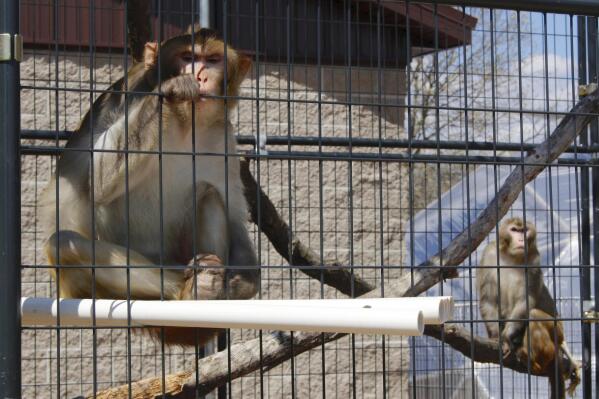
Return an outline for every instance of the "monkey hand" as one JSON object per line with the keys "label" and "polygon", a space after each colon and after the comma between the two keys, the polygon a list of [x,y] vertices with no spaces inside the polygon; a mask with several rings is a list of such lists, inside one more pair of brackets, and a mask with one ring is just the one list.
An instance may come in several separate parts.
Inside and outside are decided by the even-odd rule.
{"label": "monkey hand", "polygon": [[512,347],[508,340],[503,340],[502,345],[502,349],[503,359],[505,359],[510,355],[512,351]]}
{"label": "monkey hand", "polygon": [[222,260],[218,256],[210,254],[197,254],[184,272],[184,285],[180,293],[180,299],[198,299],[207,300],[224,299],[225,287],[225,271]]}
{"label": "monkey hand", "polygon": [[502,334],[503,340],[509,344],[511,349],[515,351],[517,349],[522,346],[524,335],[526,328],[526,324],[521,322],[516,322],[510,321],[505,324],[505,327]]}
{"label": "monkey hand", "polygon": [[523,329],[519,328],[514,329],[506,328],[502,336],[502,350],[504,357],[504,359],[510,355],[510,353],[517,353],[517,350],[522,347],[523,341]]}
{"label": "monkey hand", "polygon": [[162,84],[162,92],[167,101],[172,102],[182,102],[198,100],[202,97],[202,93],[200,85],[194,77],[190,73],[172,78]]}

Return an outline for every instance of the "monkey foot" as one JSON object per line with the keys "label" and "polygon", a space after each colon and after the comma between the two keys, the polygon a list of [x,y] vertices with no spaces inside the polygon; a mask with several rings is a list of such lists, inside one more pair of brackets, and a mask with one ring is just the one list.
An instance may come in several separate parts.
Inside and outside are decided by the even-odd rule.
{"label": "monkey foot", "polygon": [[[217,255],[211,254],[197,254],[188,264],[188,266],[194,266],[207,267],[209,268],[223,266],[223,262]],[[189,270],[193,274],[193,269],[186,269],[186,274]]]}
{"label": "monkey foot", "polygon": [[508,342],[504,340],[502,343],[502,347],[503,359],[505,359],[509,356],[511,352],[511,348],[509,342]]}
{"label": "monkey foot", "polygon": [[218,256],[211,254],[197,254],[189,263],[189,267],[185,269],[184,276],[184,286],[180,293],[180,299],[201,299],[205,300],[220,299],[224,299],[225,287],[225,271],[222,260]]}

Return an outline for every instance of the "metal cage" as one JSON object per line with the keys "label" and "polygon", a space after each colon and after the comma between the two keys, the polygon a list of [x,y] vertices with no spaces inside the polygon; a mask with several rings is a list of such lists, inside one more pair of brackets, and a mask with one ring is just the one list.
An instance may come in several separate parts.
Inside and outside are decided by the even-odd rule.
{"label": "metal cage", "polygon": [[[599,398],[597,313],[599,297],[596,256],[599,246],[599,171],[595,162],[599,147],[598,104],[593,105],[599,57],[598,3],[591,0],[536,1],[256,0],[141,1],[137,0],[0,0],[0,398],[146,397],[152,383],[154,397],[491,398],[546,397],[551,391],[546,376],[536,376],[529,365],[504,359],[500,345],[487,339],[474,284],[484,244],[494,241],[503,215],[520,216],[536,225],[544,281],[556,303],[566,339],[581,368],[581,380],[574,397]],[[20,326],[20,297],[59,297],[49,269],[65,267],[50,265],[42,249],[46,238],[39,227],[40,194],[48,184],[66,144],[95,100],[138,61],[145,41],[160,41],[182,33],[196,23],[219,31],[224,41],[253,59],[238,96],[223,96],[239,102],[229,116],[239,146],[236,153],[206,154],[192,147],[185,155],[195,159],[208,156],[240,159],[249,211],[247,224],[262,272],[257,299],[305,299],[380,296],[452,295],[458,306],[452,321],[440,327],[426,327],[423,338],[230,329],[203,347],[176,348],[137,332],[134,324],[123,328],[51,326]],[[557,133],[564,134],[565,119],[585,121],[580,134],[555,150]],[[589,103],[591,113],[576,107]],[[498,197],[509,202],[505,212]],[[95,156],[92,147],[81,150]]]}

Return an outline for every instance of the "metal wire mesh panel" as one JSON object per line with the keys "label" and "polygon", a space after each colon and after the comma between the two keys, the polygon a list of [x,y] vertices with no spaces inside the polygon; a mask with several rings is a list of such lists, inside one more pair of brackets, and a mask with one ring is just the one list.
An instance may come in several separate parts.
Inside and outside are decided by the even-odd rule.
{"label": "metal wire mesh panel", "polygon": [[[412,2],[384,0],[62,1],[26,0],[17,3],[24,53],[20,64],[20,126],[20,203],[7,203],[6,210],[20,210],[20,238],[0,235],[7,244],[20,246],[20,285],[22,298],[119,299],[129,306],[136,300],[225,299],[307,299],[452,295],[457,307],[449,323],[425,326],[424,336],[411,337],[230,328],[213,332],[185,329],[184,344],[174,342],[169,328],[136,323],[129,312],[124,325],[103,324],[95,306],[87,327],[74,325],[56,308],[56,324],[21,325],[20,386],[23,398],[232,397],[414,398],[563,397],[569,385],[574,397],[597,397],[597,356],[595,252],[598,188],[595,155],[599,147],[597,83],[598,42],[596,10],[586,1],[562,1],[559,5],[534,2]],[[493,298],[495,318],[483,313],[486,269],[500,280],[491,298],[511,297],[509,301]],[[522,261],[511,264],[505,236],[526,236]],[[501,232],[502,222],[511,217],[523,218],[523,227]],[[545,306],[553,309],[543,325],[531,311]],[[520,315],[501,315],[518,305],[525,309]],[[492,322],[498,322],[500,337],[492,336]],[[488,250],[497,252],[496,263],[489,264]],[[554,351],[543,362],[537,351]],[[6,314],[13,314],[8,302],[0,308]],[[503,333],[518,324],[518,333]],[[542,305],[537,285],[544,287]]]}

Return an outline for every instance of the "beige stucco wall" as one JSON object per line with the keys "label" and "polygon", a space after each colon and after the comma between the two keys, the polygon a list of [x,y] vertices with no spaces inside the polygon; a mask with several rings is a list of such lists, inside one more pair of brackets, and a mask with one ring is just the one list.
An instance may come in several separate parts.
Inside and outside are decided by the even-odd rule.
{"label": "beige stucco wall", "polygon": [[[259,173],[262,186],[286,220],[292,214],[293,234],[318,252],[322,238],[325,260],[334,258],[348,264],[352,255],[357,273],[379,284],[382,264],[390,267],[384,271],[385,284],[389,284],[401,274],[404,256],[402,237],[408,215],[408,179],[405,164],[354,161],[350,164],[346,161],[323,161],[321,168],[318,160],[262,160]],[[400,70],[379,71],[354,67],[350,73],[343,68],[323,68],[320,72],[322,88],[320,112],[318,104],[318,68],[294,64],[289,77],[286,65],[260,65],[244,83],[241,96],[260,96],[260,100],[242,100],[231,119],[241,134],[253,134],[259,130],[268,135],[318,136],[320,126],[323,137],[363,137],[404,138],[402,109],[398,107],[380,108],[356,104],[383,101],[388,104],[402,104],[405,90],[404,72]],[[42,51],[28,51],[21,68],[22,84],[26,87],[21,92],[22,129],[74,129],[91,102],[89,92],[43,90],[47,88],[90,89],[89,54],[63,53],[57,59]],[[354,359],[349,337],[325,346],[325,384],[327,398],[349,398],[352,388],[352,363],[356,372],[355,389],[358,397],[373,398],[383,397],[383,352],[380,337],[356,336]],[[22,158],[22,229],[23,295],[54,296],[53,284],[44,268],[45,260],[40,248],[44,238],[37,228],[37,201],[51,174],[52,157],[27,155]],[[57,334],[50,330],[24,330],[23,335],[23,397],[57,397]],[[64,330],[60,334],[60,396],[69,398],[92,392],[93,337],[90,331]],[[298,272],[277,267],[286,264],[252,225],[251,230],[260,249],[263,267],[262,298],[319,298],[321,290],[319,283]],[[96,338],[97,384],[99,389],[128,382],[126,334],[122,331],[98,330]],[[398,398],[407,393],[407,340],[392,337],[385,341],[388,397]],[[319,397],[323,388],[321,352],[319,348],[297,357],[295,363],[296,397]],[[134,334],[130,353],[132,380],[161,374],[162,362],[160,346]],[[102,89],[122,75],[121,57],[95,53],[93,73],[94,89]],[[290,361],[264,374],[264,397],[291,397]],[[164,364],[167,373],[194,367],[193,350],[183,351],[176,348],[167,350]],[[260,396],[259,373],[233,382],[234,397]],[[254,331],[232,331],[233,341],[257,336]],[[293,146],[292,151],[317,151],[317,148]],[[335,290],[325,287],[326,297],[336,297]],[[328,151],[347,152],[348,148],[324,148]],[[269,146],[268,151],[283,151],[287,148]],[[379,149],[354,149],[355,152],[375,152]],[[350,76],[352,95],[347,94]],[[382,94],[377,90],[379,77]],[[55,145],[38,141],[37,145]]]}

